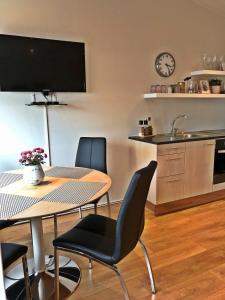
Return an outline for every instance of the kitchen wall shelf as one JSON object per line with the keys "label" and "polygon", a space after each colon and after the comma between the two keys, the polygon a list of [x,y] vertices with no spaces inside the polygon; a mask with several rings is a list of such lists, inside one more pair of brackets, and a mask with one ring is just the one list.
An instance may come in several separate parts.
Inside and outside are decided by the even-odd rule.
{"label": "kitchen wall shelf", "polygon": [[204,76],[202,75],[207,76],[205,75],[210,76],[225,76],[225,71],[213,70],[196,70],[198,71],[193,71],[190,73],[192,77],[193,76]]}
{"label": "kitchen wall shelf", "polygon": [[225,94],[206,94],[182,93],[147,93],[149,94],[144,94],[144,99],[164,98],[166,99],[177,98],[198,98],[207,99],[205,98],[214,99],[225,99]]}

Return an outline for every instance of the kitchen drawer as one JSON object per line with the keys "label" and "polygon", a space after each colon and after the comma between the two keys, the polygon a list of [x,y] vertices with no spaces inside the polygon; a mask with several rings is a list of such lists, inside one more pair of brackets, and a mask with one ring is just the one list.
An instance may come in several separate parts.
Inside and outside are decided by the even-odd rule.
{"label": "kitchen drawer", "polygon": [[183,153],[179,153],[177,154],[166,155],[160,156],[158,158],[158,162],[157,175],[158,177],[162,177],[180,174],[184,173],[185,167],[185,158],[184,160],[185,154]]}
{"label": "kitchen drawer", "polygon": [[158,149],[157,154],[160,155],[165,155],[170,154],[181,153],[185,152],[185,143],[171,143],[173,144],[168,144],[158,145]]}
{"label": "kitchen drawer", "polygon": [[177,200],[184,198],[184,176],[182,173],[181,175],[171,176],[160,178],[158,178],[157,187],[157,204],[169,202]]}

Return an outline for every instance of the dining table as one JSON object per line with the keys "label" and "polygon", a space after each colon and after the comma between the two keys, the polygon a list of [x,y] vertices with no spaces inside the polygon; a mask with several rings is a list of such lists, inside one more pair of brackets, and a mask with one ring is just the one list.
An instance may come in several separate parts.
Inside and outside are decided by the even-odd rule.
{"label": "dining table", "polygon": [[[28,265],[34,299],[42,300],[54,298],[54,256],[45,252],[45,243],[53,244],[49,237],[45,238],[43,231],[43,219],[46,217],[53,217],[56,219],[57,215],[64,213],[71,212],[85,205],[91,204],[95,200],[105,195],[111,187],[111,179],[109,175],[93,169],[74,167],[53,166],[44,168],[45,176],[43,181],[37,185],[29,185],[23,179],[23,169],[19,169],[0,173],[0,220],[29,221],[30,223],[33,251],[33,256],[29,261]],[[60,280],[60,287],[66,298],[73,293],[79,284],[81,277],[81,272],[77,263],[70,258],[64,256],[60,256],[59,264]],[[23,274],[21,265],[17,265],[5,274],[4,274],[2,266],[1,246],[0,249],[0,300],[6,299],[5,289],[9,290],[10,299],[15,299],[21,291],[21,282],[23,282]],[[18,226],[17,234],[19,239],[20,230]]]}

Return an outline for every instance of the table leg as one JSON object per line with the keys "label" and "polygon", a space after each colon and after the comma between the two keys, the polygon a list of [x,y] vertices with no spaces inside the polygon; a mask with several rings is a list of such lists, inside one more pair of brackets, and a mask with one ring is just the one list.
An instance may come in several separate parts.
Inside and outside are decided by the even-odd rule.
{"label": "table leg", "polygon": [[[32,291],[35,299],[40,300],[49,300],[54,294],[54,257],[51,255],[46,257],[44,251],[44,242],[43,233],[42,218],[33,218],[31,221],[32,236],[33,248],[33,260],[28,260],[28,268],[30,269],[31,273],[35,272],[35,276],[30,274],[31,277],[35,277],[32,280]],[[81,277],[79,266],[73,261],[69,258],[60,256],[59,259],[59,269],[60,291],[64,298],[69,297],[74,291],[80,283],[80,275]],[[20,280],[23,279],[23,274],[21,265],[18,265],[7,273],[7,279],[5,284],[13,296],[8,300],[13,300],[17,298],[18,293],[21,288]],[[1,297],[1,292],[0,295],[0,300],[4,299],[5,300],[6,298]],[[1,277],[1,270],[0,275]],[[1,281],[0,286],[1,288]]]}
{"label": "table leg", "polygon": [[35,267],[35,271],[39,273],[44,272],[45,270],[45,263],[44,246],[43,231],[42,222],[42,218],[33,218],[32,220],[31,218],[32,237],[33,247],[33,251]]}
{"label": "table leg", "polygon": [[1,242],[0,245],[0,299],[5,300],[6,300],[6,296],[4,282],[4,275],[3,266],[2,259],[2,255]]}

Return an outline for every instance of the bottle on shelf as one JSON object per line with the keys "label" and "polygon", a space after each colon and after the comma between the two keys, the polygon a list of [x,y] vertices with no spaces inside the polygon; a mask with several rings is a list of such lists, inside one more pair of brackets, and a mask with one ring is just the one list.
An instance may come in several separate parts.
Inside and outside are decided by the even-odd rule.
{"label": "bottle on shelf", "polygon": [[144,121],[143,120],[139,120],[139,131],[138,135],[141,137],[144,137],[145,133]]}
{"label": "bottle on shelf", "polygon": [[146,120],[145,134],[146,136],[153,135],[153,130],[151,122],[151,117],[148,117]]}

